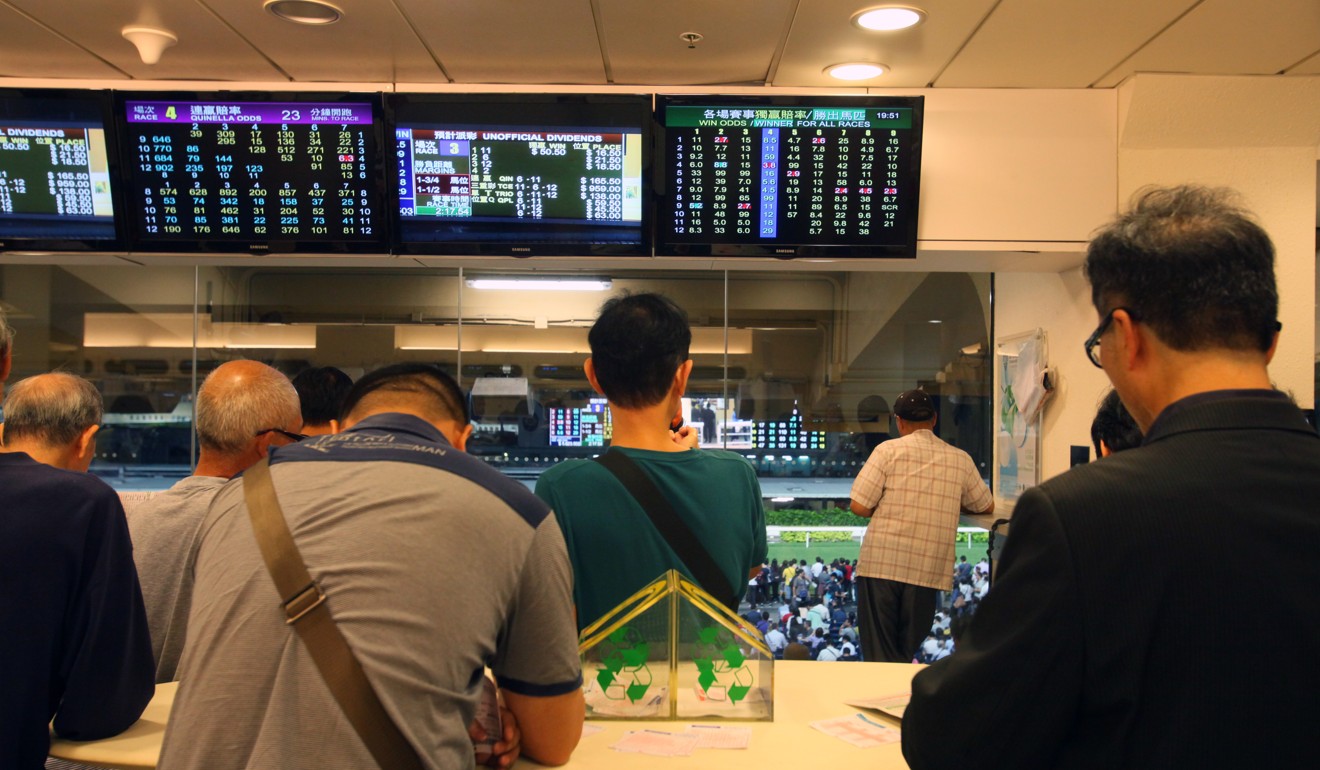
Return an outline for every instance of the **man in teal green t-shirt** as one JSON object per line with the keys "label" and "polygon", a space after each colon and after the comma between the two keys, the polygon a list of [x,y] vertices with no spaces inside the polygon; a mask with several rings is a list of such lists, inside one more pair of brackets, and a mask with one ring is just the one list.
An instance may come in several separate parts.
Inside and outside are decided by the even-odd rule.
{"label": "man in teal green t-shirt", "polygon": [[[669,427],[681,412],[681,402],[693,364],[689,357],[691,334],[685,313],[670,299],[654,293],[618,296],[606,302],[588,336],[592,356],[583,364],[588,381],[609,401],[613,430],[610,452],[622,452],[648,475],[727,578],[738,599],[744,594],[749,578],[758,572],[767,555],[762,494],[752,466],[733,452],[695,449],[699,431],[689,426],[676,434]],[[562,529],[574,571],[577,620],[579,632],[669,569],[693,575],[657,530],[641,506],[611,472],[595,461],[577,460],[558,464],[541,475],[535,493],[551,506]]]}

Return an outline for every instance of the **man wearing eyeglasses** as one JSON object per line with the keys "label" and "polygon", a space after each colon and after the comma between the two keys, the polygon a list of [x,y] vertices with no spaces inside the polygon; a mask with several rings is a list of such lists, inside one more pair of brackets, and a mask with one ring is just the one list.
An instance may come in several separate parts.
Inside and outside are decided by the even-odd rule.
{"label": "man wearing eyeglasses", "polygon": [[[1308,766],[1315,760],[1310,731],[1320,718],[1320,615],[1296,593],[1315,579],[1314,545],[1320,534],[1320,440],[1288,397],[1272,389],[1268,369],[1279,335],[1273,247],[1266,233],[1222,191],[1181,187],[1148,191],[1090,243],[1085,267],[1099,324],[1084,346],[1093,364],[1102,367],[1145,435],[1141,446],[1071,470],[1022,494],[995,583],[950,658],[916,675],[903,726],[903,752],[912,768],[954,767],[980,759],[1002,767],[1175,767]],[[1271,657],[1266,639],[1276,628],[1286,629],[1295,656]]]}
{"label": "man wearing eyeglasses", "polygon": [[193,588],[193,570],[201,524],[213,498],[226,482],[266,456],[269,449],[300,441],[302,420],[297,393],[285,374],[257,361],[239,360],[224,363],[209,374],[198,391],[194,422],[200,449],[195,473],[177,482],[168,490],[128,509],[128,521],[151,632],[157,682],[173,682],[183,647]]}

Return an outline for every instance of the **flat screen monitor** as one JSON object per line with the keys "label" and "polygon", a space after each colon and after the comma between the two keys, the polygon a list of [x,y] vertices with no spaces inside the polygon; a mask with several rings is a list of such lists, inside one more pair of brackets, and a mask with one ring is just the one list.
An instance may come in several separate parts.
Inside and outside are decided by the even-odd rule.
{"label": "flat screen monitor", "polygon": [[109,251],[122,247],[115,216],[113,143],[106,140],[110,101],[106,92],[33,89],[0,89],[0,250]]}
{"label": "flat screen monitor", "polygon": [[530,94],[387,94],[387,114],[393,137],[393,192],[396,208],[395,251],[408,254],[650,256],[649,189],[651,97],[646,95]]}
{"label": "flat screen monitor", "polygon": [[661,146],[656,231],[656,254],[704,256],[914,258],[916,251],[923,110],[923,97],[729,96],[657,96],[656,115]]}
{"label": "flat screen monitor", "polygon": [[554,447],[604,447],[612,437],[612,422],[606,400],[593,398],[585,407],[552,407],[548,408],[549,436],[549,446]]}
{"label": "flat screen monitor", "polygon": [[118,94],[115,105],[125,169],[125,183],[130,249],[143,251],[264,252],[387,252],[388,244],[380,167],[380,108],[375,94],[293,93],[158,93]]}

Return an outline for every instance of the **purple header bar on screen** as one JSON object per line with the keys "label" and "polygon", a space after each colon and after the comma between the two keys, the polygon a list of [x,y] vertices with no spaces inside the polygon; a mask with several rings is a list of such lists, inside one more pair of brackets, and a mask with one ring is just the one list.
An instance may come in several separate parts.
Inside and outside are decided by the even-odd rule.
{"label": "purple header bar on screen", "polygon": [[253,103],[239,102],[198,102],[126,101],[126,118],[129,123],[282,124],[339,124],[370,125],[372,121],[372,106],[368,103],[290,103],[268,102]]}

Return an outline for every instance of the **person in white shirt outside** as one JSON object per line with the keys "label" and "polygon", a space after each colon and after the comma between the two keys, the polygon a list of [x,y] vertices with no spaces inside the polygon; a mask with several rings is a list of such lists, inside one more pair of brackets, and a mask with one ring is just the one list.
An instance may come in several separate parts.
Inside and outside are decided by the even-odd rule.
{"label": "person in white shirt outside", "polygon": [[765,635],[765,640],[767,646],[775,657],[780,657],[788,643],[788,639],[781,630],[776,626],[771,626]]}
{"label": "person in white shirt outside", "polygon": [[827,639],[817,654],[816,661],[838,661],[842,655],[841,650]]}

